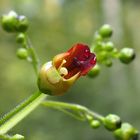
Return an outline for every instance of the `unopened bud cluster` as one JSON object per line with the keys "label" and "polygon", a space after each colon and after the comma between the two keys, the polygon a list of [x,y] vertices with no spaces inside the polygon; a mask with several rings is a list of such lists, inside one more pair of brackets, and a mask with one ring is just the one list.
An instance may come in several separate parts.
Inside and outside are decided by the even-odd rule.
{"label": "unopened bud cluster", "polygon": [[119,59],[122,63],[127,64],[128,64],[133,61],[135,57],[135,53],[133,49],[131,48],[123,48],[119,51],[114,45],[114,44],[110,39],[113,33],[113,30],[110,25],[106,24],[105,24],[95,33],[94,37],[94,41],[91,47],[91,51],[95,52],[97,59],[97,68],[96,66],[89,72],[88,76],[91,77],[96,77],[99,73],[100,69],[100,65],[98,64],[102,64],[108,67],[111,67],[113,63],[113,59]]}
{"label": "unopened bud cluster", "polygon": [[29,24],[27,17],[26,17],[23,15],[18,15],[16,12],[12,11],[11,11],[7,14],[2,16],[1,18],[1,22],[3,29],[7,32],[11,33],[15,33],[17,34],[16,37],[16,42],[20,44],[21,45],[19,49],[18,47],[16,54],[19,59],[27,59],[29,55],[26,42],[26,32],[28,28]]}
{"label": "unopened bud cluster", "polygon": [[25,16],[21,15],[19,15],[15,12],[14,11],[10,11],[7,15],[3,15],[1,20],[2,24],[2,26],[5,31],[13,33],[14,32],[26,32],[28,27],[28,20]]}
{"label": "unopened bud cluster", "polygon": [[132,126],[131,124],[123,122],[125,123],[122,123],[122,121],[120,117],[114,114],[110,114],[98,120],[94,118],[94,117],[90,115],[86,115],[86,118],[91,127],[95,129],[100,127],[102,123],[104,127],[108,130],[112,132],[113,132],[114,136],[115,136],[116,140],[138,140],[139,133],[137,129]]}
{"label": "unopened bud cluster", "polygon": [[114,114],[110,114],[108,115],[104,118],[103,123],[106,129],[107,128],[108,130],[113,132],[116,139],[119,140],[138,140],[138,132],[133,126],[128,123],[122,123],[120,117]]}

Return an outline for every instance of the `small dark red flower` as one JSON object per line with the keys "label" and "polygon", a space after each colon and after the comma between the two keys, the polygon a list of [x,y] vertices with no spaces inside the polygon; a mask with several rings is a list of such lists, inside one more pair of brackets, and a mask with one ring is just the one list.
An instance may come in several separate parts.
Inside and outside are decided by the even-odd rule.
{"label": "small dark red flower", "polygon": [[63,95],[74,83],[80,76],[85,75],[86,75],[91,68],[96,64],[96,57],[94,53],[91,53],[89,48],[87,45],[81,44],[80,43],[75,45],[71,48],[71,49],[64,53],[59,54],[54,57],[52,61],[48,62],[42,66],[42,67],[39,74],[38,83],[39,88],[41,92],[52,95]]}
{"label": "small dark red flower", "polygon": [[61,65],[63,60],[67,60],[66,61],[63,65],[63,67],[64,67],[68,70],[68,74],[66,75],[65,76],[66,80],[67,79],[73,76],[78,73],[79,73],[79,76],[84,75],[86,75],[89,71],[96,63],[96,57],[94,53],[91,53],[89,48],[88,45],[83,44],[79,43],[75,45],[65,53],[57,55],[54,59],[54,64],[56,67],[57,68]]}

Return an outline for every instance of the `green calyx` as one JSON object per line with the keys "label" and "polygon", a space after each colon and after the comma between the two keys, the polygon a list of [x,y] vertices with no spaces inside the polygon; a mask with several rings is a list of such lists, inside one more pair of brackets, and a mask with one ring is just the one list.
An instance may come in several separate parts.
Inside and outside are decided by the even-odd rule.
{"label": "green calyx", "polygon": [[51,61],[43,65],[40,71],[38,79],[38,86],[40,91],[46,94],[48,94],[49,91],[49,95],[52,95],[57,96],[62,95],[72,86],[79,76],[79,73],[76,74],[68,79],[66,79],[62,76],[60,71],[56,69],[54,65],[53,65]]}

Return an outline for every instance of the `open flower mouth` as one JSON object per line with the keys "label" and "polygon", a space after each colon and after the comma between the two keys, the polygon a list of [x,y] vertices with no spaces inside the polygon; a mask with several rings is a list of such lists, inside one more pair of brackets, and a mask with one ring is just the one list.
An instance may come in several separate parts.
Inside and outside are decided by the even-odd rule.
{"label": "open flower mouth", "polygon": [[86,75],[89,70],[96,64],[96,58],[95,54],[90,52],[90,50],[88,46],[84,44],[79,44],[81,43],[74,45],[72,48],[65,53],[60,54],[54,57],[53,62],[53,64],[56,68],[60,74],[60,75],[66,79],[68,79],[72,77],[77,74],[79,74],[79,76],[84,75]]}

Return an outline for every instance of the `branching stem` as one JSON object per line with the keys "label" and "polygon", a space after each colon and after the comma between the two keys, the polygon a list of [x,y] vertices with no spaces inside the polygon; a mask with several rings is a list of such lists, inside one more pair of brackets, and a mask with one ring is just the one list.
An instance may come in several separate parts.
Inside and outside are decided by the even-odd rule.
{"label": "branching stem", "polygon": [[104,119],[104,117],[95,112],[94,112],[83,106],[82,105],[74,104],[67,103],[54,101],[44,101],[42,104],[48,107],[56,109],[62,108],[60,109],[67,109],[72,110],[76,112],[83,113],[83,115],[87,116],[88,115],[92,116],[93,118],[97,119],[102,122]]}

